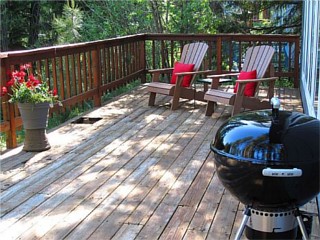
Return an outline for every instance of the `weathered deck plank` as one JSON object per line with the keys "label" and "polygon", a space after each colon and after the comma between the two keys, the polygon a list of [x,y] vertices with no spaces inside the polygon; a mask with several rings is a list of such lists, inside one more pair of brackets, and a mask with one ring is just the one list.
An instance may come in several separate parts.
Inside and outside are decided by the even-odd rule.
{"label": "weathered deck plank", "polygon": [[[148,95],[142,86],[137,90],[119,97],[102,107],[85,114],[92,117],[103,117],[93,125],[76,125],[69,122],[48,133],[51,149],[40,153],[25,153],[19,148],[1,155],[1,194],[0,198],[1,210],[0,234],[2,239],[167,239],[233,239],[241,221],[243,207],[221,184],[216,174],[209,145],[219,127],[230,115],[230,108],[221,104],[212,117],[205,117],[205,103],[188,101],[178,111],[171,111],[168,105],[169,97],[157,97],[157,107],[147,107]],[[284,109],[292,111],[301,111],[302,107],[296,90],[283,88],[276,91],[276,95],[281,98]],[[309,212],[316,212],[314,201],[304,206]],[[312,232],[312,239],[319,238],[319,231]],[[315,217],[314,228],[318,228],[319,224]]]}

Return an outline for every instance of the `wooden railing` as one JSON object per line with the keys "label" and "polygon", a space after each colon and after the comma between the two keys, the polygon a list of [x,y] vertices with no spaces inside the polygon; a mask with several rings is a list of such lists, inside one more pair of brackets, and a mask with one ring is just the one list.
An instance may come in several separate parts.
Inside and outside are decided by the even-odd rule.
{"label": "wooden railing", "polygon": [[251,35],[229,34],[219,34],[215,35],[199,34],[195,35],[171,34],[146,34],[146,47],[147,68],[164,68],[172,66],[173,62],[177,60],[183,45],[186,43],[197,41],[206,42],[209,46],[207,55],[202,66],[203,70],[209,69],[220,73],[234,71],[238,71],[241,69],[242,59],[248,47],[255,45],[270,45],[274,47],[276,51],[273,58],[272,62],[275,68],[275,76],[282,77],[291,78],[296,88],[299,86],[299,55],[300,47],[299,43],[300,39],[298,35]]}
{"label": "wooden railing", "polygon": [[[12,69],[17,68],[20,64],[29,63],[33,66],[33,70],[41,74],[43,80],[48,79],[51,89],[56,88],[63,104],[63,108],[55,106],[50,112],[57,112],[66,110],[83,103],[89,100],[93,101],[93,106],[97,107],[101,106],[101,96],[106,93],[139,78],[144,82],[145,63],[145,59],[144,35],[134,35],[115,39],[68,45],[37,49],[28,51],[23,51],[0,53],[1,63],[1,86],[5,85],[6,79],[5,73],[7,69]],[[1,132],[6,132],[7,148],[13,148],[17,146],[16,135],[16,129],[23,125],[16,106],[12,104],[7,103],[8,98],[4,97],[2,101],[2,113]]]}
{"label": "wooden railing", "polygon": [[[267,44],[275,47],[276,53],[273,59],[273,63],[276,68],[275,76],[293,78],[295,87],[299,87],[299,36],[279,35],[249,35],[227,34],[221,35],[195,34],[139,34],[136,35],[91,42],[35,49],[31,50],[0,53],[1,67],[1,86],[6,85],[6,69],[13,69],[24,63],[31,63],[33,70],[41,74],[43,79],[48,79],[51,88],[57,88],[59,96],[63,103],[63,107],[54,107],[51,112],[62,112],[82,104],[86,101],[92,101],[94,107],[99,107],[102,103],[101,99],[104,94],[112,91],[135,80],[145,83],[148,69],[170,67],[179,57],[183,45],[188,42],[202,41],[208,43],[209,49],[202,66],[203,70],[210,69],[217,73],[236,71],[241,69],[243,55],[248,46],[260,44]],[[16,131],[23,125],[16,106],[7,102],[8,96],[1,98],[2,110],[0,128],[2,133],[6,133],[6,142],[7,148],[13,148],[17,146]]]}

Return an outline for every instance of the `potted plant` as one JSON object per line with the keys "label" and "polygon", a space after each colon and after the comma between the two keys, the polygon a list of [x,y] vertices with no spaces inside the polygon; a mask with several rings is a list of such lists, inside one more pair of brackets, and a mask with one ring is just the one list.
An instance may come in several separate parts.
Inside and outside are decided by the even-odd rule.
{"label": "potted plant", "polygon": [[43,82],[40,76],[35,76],[30,72],[31,64],[25,64],[20,66],[20,69],[12,72],[8,71],[8,79],[6,86],[1,88],[2,95],[7,94],[10,96],[9,103],[17,103],[22,119],[25,132],[25,138],[23,150],[28,151],[41,151],[49,149],[50,145],[47,139],[45,129],[46,131],[49,111],[49,107],[53,107],[54,104],[62,105],[58,98],[56,89],[50,90],[47,82]]}

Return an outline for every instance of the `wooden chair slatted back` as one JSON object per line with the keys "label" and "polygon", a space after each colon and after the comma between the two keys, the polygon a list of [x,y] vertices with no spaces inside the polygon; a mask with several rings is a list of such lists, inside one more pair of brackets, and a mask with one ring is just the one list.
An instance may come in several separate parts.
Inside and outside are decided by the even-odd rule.
{"label": "wooden chair slatted back", "polygon": [[194,69],[194,71],[198,71],[200,67],[204,57],[208,48],[208,45],[205,43],[199,42],[195,42],[197,43],[192,43],[184,45],[180,60],[180,62],[188,64],[195,64]]}
{"label": "wooden chair slatted back", "polygon": [[272,57],[274,53],[274,48],[270,46],[262,45],[260,46],[250,47],[247,51],[245,57],[244,64],[242,70],[245,71],[251,71],[256,70],[257,72],[257,78],[263,78],[270,64]]}
{"label": "wooden chair slatted back", "polygon": [[[250,47],[247,51],[245,57],[244,64],[242,70],[245,71],[251,71],[256,70],[257,72],[257,78],[259,79],[264,77],[267,70],[271,62],[274,52],[275,51],[273,47],[265,45],[261,45],[261,46]],[[257,83],[255,89],[255,97],[257,97],[259,93],[259,83]]]}
{"label": "wooden chair slatted back", "polygon": [[[184,45],[180,60],[181,63],[190,64],[195,64],[193,71],[198,71],[201,65],[208,48],[208,45],[205,43],[199,42],[195,42],[197,43],[192,43]],[[191,82],[191,86],[193,82],[196,76],[197,75],[193,75]]]}

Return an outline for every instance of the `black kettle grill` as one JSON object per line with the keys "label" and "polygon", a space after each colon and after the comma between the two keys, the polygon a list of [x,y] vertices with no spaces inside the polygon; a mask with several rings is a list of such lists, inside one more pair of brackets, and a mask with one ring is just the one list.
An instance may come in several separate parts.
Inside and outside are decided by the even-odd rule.
{"label": "black kettle grill", "polygon": [[277,98],[273,98],[273,110],[264,110],[247,112],[232,117],[220,127],[210,148],[214,153],[214,160],[219,178],[225,187],[246,206],[244,217],[235,239],[239,239],[244,230],[248,239],[296,239],[298,225],[304,238],[307,239],[307,233],[303,223],[299,208],[317,196],[319,192],[319,157],[320,121],[305,114],[279,110],[280,105]]}

